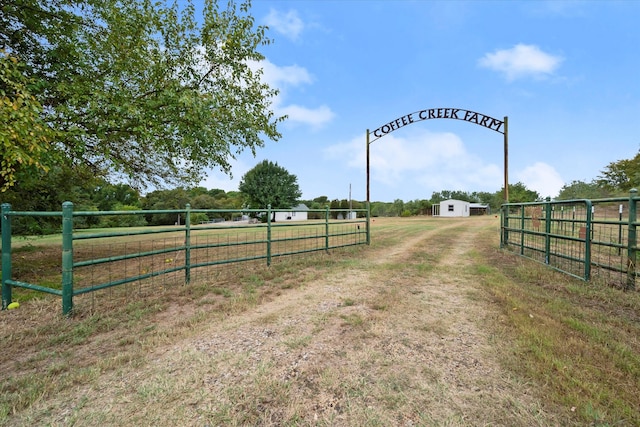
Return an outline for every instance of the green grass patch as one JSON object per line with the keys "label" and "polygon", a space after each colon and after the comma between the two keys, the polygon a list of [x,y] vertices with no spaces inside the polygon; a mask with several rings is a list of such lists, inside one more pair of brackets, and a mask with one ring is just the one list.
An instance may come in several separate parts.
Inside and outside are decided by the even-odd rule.
{"label": "green grass patch", "polygon": [[514,347],[510,355],[505,361],[509,368],[534,381],[543,388],[551,406],[558,406],[578,416],[582,425],[640,425],[640,401],[637,397],[640,392],[640,344],[637,339],[640,334],[638,315],[640,308],[640,295],[636,292],[624,292],[606,287],[585,283],[551,270],[540,264],[523,260],[513,255],[498,253],[494,251],[486,262],[476,267],[476,272],[489,296],[499,307],[503,317],[504,338],[510,342],[502,344]]}
{"label": "green grass patch", "polygon": [[347,325],[353,327],[360,327],[364,325],[364,320],[362,316],[356,313],[352,313],[348,314],[344,314],[340,315],[340,318],[343,319],[344,323],[342,324]]}
{"label": "green grass patch", "polygon": [[303,348],[308,346],[312,339],[313,338],[309,335],[306,335],[302,336],[298,336],[284,341],[283,343],[290,349],[298,349]]}
{"label": "green grass patch", "polygon": [[342,301],[342,306],[343,306],[347,307],[352,306],[356,304],[355,300],[351,298],[344,298]]}
{"label": "green grass patch", "polygon": [[214,286],[210,290],[212,294],[216,295],[220,295],[226,298],[229,298],[233,296],[233,292],[229,289],[225,287],[218,287]]}

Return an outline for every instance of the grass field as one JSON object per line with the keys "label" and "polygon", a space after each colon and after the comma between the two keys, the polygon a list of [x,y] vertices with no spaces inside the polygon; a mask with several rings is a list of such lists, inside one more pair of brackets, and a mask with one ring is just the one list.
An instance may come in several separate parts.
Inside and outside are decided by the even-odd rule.
{"label": "grass field", "polygon": [[557,425],[640,426],[640,294],[579,281],[499,250],[499,218],[487,217],[460,219],[431,218],[373,219],[371,245],[278,259],[270,267],[252,262],[219,268],[186,286],[163,285],[152,288],[125,286],[77,297],[75,317],[67,319],[60,316],[59,298],[50,297],[29,300],[16,310],[0,312],[3,362],[0,368],[0,425],[156,425],[307,425],[542,426]]}

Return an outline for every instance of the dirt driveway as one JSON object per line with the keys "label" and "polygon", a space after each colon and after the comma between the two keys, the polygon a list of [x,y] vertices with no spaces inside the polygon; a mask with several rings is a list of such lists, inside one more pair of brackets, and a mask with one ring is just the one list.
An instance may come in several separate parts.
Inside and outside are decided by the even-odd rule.
{"label": "dirt driveway", "polygon": [[174,328],[182,328],[181,337],[166,333],[165,341],[148,349],[144,357],[99,372],[52,398],[43,399],[11,419],[12,424],[97,425],[211,426],[216,425],[445,426],[514,426],[557,425],[552,415],[545,412],[538,393],[501,368],[499,354],[509,350],[493,331],[502,320],[476,280],[483,250],[497,250],[497,219],[486,217],[463,220],[444,220],[435,228],[385,227],[373,221],[373,243],[336,262],[334,258],[329,268],[307,266],[296,273],[282,290],[246,311],[206,314],[207,322],[195,322],[192,328],[178,321],[200,307],[197,301],[156,314],[156,335]]}

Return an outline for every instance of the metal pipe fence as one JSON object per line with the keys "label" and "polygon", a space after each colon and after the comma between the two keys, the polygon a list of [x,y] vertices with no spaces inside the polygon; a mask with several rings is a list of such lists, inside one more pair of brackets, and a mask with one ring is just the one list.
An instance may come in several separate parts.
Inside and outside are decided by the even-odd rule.
{"label": "metal pipe fence", "polygon": [[547,201],[541,202],[504,204],[501,208],[501,229],[500,244],[501,248],[542,263],[572,276],[588,281],[597,278],[608,284],[626,290],[635,290],[637,253],[638,249],[636,236],[637,220],[637,190],[633,189],[628,197],[586,200]]}
{"label": "metal pipe fence", "polygon": [[[227,210],[192,209],[187,205],[185,209],[166,210],[112,211],[74,211],[72,202],[64,202],[61,212],[26,212],[12,211],[10,205],[3,203],[1,216],[2,236],[2,310],[12,302],[12,288],[21,288],[61,296],[63,315],[72,313],[74,296],[122,285],[160,280],[188,284],[192,279],[192,274],[200,269],[234,263],[262,260],[269,266],[274,258],[365,244],[370,244],[370,214],[368,209],[321,209],[301,211],[268,208],[260,210],[251,209]],[[15,261],[11,243],[17,238],[12,233],[12,218],[39,217],[61,217],[60,245],[52,244],[34,254],[23,255],[36,263],[38,259],[60,260],[48,274],[33,274],[24,267],[30,260]],[[102,230],[74,228],[74,219],[104,216],[148,216],[169,214],[184,219],[183,224],[118,228]],[[322,218],[298,221],[291,218],[307,213]],[[277,222],[272,218],[280,212],[289,213],[288,219]],[[196,213],[201,218],[217,218],[194,224],[192,219]],[[224,216],[241,219],[229,221],[218,221]]]}

